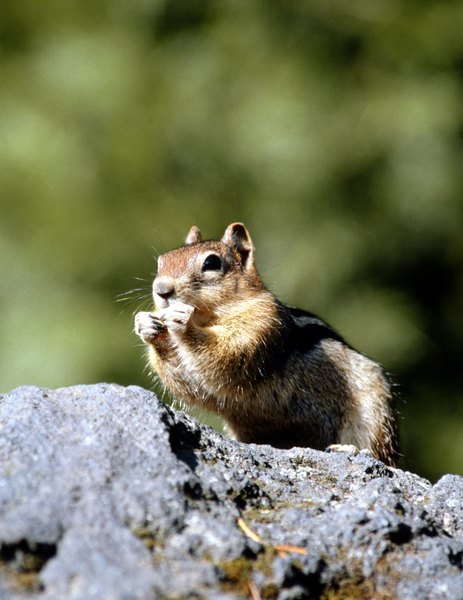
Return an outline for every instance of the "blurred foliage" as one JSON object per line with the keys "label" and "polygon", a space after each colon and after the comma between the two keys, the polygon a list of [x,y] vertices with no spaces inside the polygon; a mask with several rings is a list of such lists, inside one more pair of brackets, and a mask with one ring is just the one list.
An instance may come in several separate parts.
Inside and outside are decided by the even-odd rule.
{"label": "blurred foliage", "polygon": [[[460,1],[351,0],[315,1],[277,0],[143,0],[18,2],[3,0],[0,21],[0,139],[1,391],[26,383],[53,387],[102,380],[151,386],[139,345],[132,332],[132,312],[148,305],[156,254],[180,244],[191,224],[199,225],[207,237],[219,237],[229,222],[243,220],[251,231],[263,280],[283,300],[321,314],[357,348],[381,361],[399,385],[404,466],[433,479],[447,471],[463,473],[463,419],[461,353],[463,337],[462,295],[463,291],[463,35],[463,5]],[[116,302],[120,294],[130,291],[127,302]]]}

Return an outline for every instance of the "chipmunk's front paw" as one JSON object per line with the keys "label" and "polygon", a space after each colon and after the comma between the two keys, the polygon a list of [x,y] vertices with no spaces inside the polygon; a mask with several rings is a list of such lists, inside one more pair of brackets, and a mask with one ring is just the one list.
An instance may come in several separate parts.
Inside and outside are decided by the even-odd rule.
{"label": "chipmunk's front paw", "polygon": [[157,311],[156,315],[162,322],[166,326],[168,330],[181,333],[185,331],[191,316],[194,311],[194,307],[180,302],[176,302],[165,309]]}
{"label": "chipmunk's front paw", "polygon": [[138,312],[135,317],[135,325],[134,329],[136,334],[141,338],[144,343],[149,344],[153,342],[159,334],[166,331],[166,326],[161,321],[161,320],[149,312]]}

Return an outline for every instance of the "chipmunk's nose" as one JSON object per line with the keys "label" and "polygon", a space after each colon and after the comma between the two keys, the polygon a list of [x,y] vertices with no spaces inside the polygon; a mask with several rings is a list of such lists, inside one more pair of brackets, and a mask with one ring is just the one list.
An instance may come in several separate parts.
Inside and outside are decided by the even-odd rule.
{"label": "chipmunk's nose", "polygon": [[156,278],[153,284],[153,290],[155,294],[166,300],[172,296],[175,290],[174,280],[169,277]]}

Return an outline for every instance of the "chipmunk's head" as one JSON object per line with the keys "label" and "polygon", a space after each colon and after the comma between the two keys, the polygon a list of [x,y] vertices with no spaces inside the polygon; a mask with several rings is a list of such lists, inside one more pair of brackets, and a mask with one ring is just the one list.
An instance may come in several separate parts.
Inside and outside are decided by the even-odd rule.
{"label": "chipmunk's head", "polygon": [[211,313],[233,302],[253,290],[261,290],[263,286],[255,267],[254,258],[254,248],[249,233],[242,223],[234,223],[229,225],[220,241],[202,241],[201,231],[195,225],[191,228],[186,238],[184,246],[162,255],[158,258],[158,272],[153,284],[153,295],[156,308],[164,308],[177,301],[192,305],[200,313]]}

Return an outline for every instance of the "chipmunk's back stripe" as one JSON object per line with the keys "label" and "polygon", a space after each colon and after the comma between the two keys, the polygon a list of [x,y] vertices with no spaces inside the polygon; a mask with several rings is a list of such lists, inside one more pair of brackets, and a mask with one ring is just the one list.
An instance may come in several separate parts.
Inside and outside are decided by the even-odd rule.
{"label": "chipmunk's back stripe", "polygon": [[293,329],[293,341],[295,349],[305,353],[321,341],[327,339],[331,339],[345,343],[342,337],[337,333],[326,323],[315,315],[298,308],[288,307],[289,314],[295,326]]}

